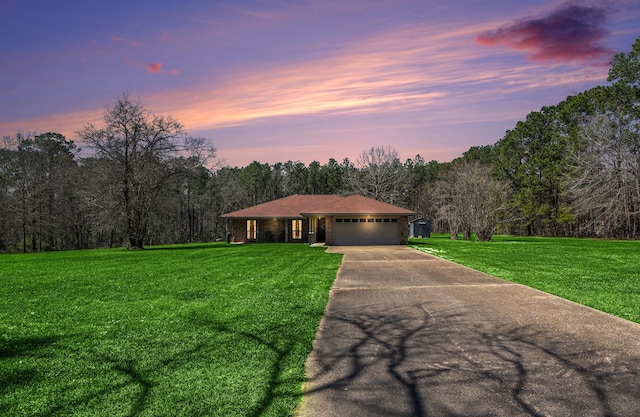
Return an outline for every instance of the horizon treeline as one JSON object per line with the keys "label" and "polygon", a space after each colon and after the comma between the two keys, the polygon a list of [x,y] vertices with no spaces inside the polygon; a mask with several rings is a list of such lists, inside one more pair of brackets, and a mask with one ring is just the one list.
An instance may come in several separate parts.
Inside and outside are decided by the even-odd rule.
{"label": "horizon treeline", "polygon": [[[428,161],[420,155],[402,162],[393,147],[376,146],[363,150],[356,161],[330,159],[327,163],[290,161],[268,164],[255,161],[244,167],[218,166],[210,170],[202,159],[174,154],[145,156],[139,166],[153,164],[155,170],[137,173],[131,178],[143,185],[153,183],[153,192],[145,194],[141,221],[145,244],[194,242],[224,239],[230,225],[219,215],[293,194],[340,194],[357,193],[410,209],[433,222],[434,231],[451,233],[452,238],[477,236],[481,240],[490,240],[493,233],[524,235],[640,239],[640,37],[629,52],[615,55],[608,76],[609,85],[596,87],[529,114],[493,145],[473,147],[451,162]],[[127,212],[127,199],[120,196],[131,180],[124,181],[113,172],[127,170],[130,165],[117,165],[112,151],[123,143],[109,143],[92,157],[82,158],[75,144],[58,133],[32,134],[18,132],[14,137],[5,137],[0,153],[0,252],[77,249],[126,245],[132,214]],[[93,147],[106,144],[89,135],[110,134],[88,126],[82,133]],[[166,138],[167,145],[178,136]],[[176,133],[182,128],[175,121]]]}

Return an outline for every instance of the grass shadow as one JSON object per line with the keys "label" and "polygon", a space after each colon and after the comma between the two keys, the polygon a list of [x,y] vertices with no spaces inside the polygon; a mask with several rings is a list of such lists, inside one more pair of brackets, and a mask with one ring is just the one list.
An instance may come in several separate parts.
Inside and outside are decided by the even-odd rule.
{"label": "grass shadow", "polygon": [[[35,337],[10,340],[4,338],[0,338],[0,360],[7,360],[13,358],[19,358],[37,355],[39,351],[43,350],[57,342],[60,338],[51,336],[49,337]],[[41,372],[37,369],[33,368],[29,369],[18,369],[14,368],[9,372],[3,372],[0,376],[0,393],[7,393],[21,386],[27,386],[34,383],[40,378]]]}
{"label": "grass shadow", "polygon": [[223,243],[199,243],[179,245],[161,246],[153,246],[145,247],[143,251],[147,252],[154,251],[169,251],[192,250],[217,250],[228,249],[239,246],[237,245],[228,244],[225,242]]}
{"label": "grass shadow", "polygon": [[0,338],[0,359],[30,355],[35,351],[45,348],[57,342],[60,338],[52,336],[46,337],[36,337],[22,338],[10,340],[4,338]]}

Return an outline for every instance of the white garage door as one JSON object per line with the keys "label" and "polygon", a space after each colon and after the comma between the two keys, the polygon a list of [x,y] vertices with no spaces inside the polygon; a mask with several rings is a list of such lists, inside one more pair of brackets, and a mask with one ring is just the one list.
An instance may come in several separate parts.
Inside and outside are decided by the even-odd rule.
{"label": "white garage door", "polygon": [[335,224],[335,228],[334,245],[395,245],[399,244],[399,222],[397,218],[357,218],[337,218]]}

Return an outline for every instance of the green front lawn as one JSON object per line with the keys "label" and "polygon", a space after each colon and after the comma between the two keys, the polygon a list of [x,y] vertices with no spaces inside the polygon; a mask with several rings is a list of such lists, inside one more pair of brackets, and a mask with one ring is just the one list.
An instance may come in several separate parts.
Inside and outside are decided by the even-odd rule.
{"label": "green front lawn", "polygon": [[327,254],[324,249],[292,244],[252,245],[203,244],[151,248],[143,251],[97,250],[0,256],[0,414],[10,416],[169,416],[186,415],[229,416],[288,415],[298,402],[305,375],[304,366],[342,256]]}
{"label": "green front lawn", "polygon": [[[299,400],[301,384],[305,379],[304,365],[342,256],[325,253],[324,249],[292,244],[252,245],[202,244],[150,248],[144,251],[102,250],[6,255],[0,257],[0,416],[53,416],[57,415],[120,416],[205,415],[232,416],[289,415]],[[541,289],[640,323],[640,242],[563,239],[496,237],[489,243],[448,240],[447,235],[410,242],[421,249],[506,279]]]}
{"label": "green front lawn", "polygon": [[448,235],[436,235],[429,239],[412,239],[410,244],[416,248],[487,273],[500,278],[530,286],[629,320],[640,323],[640,241],[615,241],[584,239],[495,236],[492,242],[458,241],[451,241]]}

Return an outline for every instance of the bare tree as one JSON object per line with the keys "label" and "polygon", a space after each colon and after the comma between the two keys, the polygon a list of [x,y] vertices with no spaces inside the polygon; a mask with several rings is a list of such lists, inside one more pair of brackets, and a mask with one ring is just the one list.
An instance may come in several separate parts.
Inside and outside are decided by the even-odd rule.
{"label": "bare tree", "polygon": [[507,187],[504,183],[491,177],[490,168],[477,162],[468,162],[464,161],[451,167],[436,184],[434,195],[438,208],[437,215],[448,223],[452,239],[456,239],[459,232],[463,232],[463,238],[469,239],[474,231],[479,241],[490,241],[499,222],[501,213],[505,210],[505,203],[507,199]]}
{"label": "bare tree", "polygon": [[361,152],[357,160],[357,169],[345,170],[347,175],[347,180],[351,188],[355,191],[365,196],[397,205],[406,189],[406,171],[399,159],[397,151],[391,147],[373,146]]}
{"label": "bare tree", "polygon": [[569,179],[569,193],[574,199],[574,207],[583,220],[583,225],[595,235],[627,238],[636,237],[640,232],[640,137],[636,129],[609,115],[599,114],[582,127],[582,143],[579,150],[574,154],[575,168],[575,175]]}
{"label": "bare tree", "polygon": [[143,248],[148,230],[149,214],[156,197],[168,179],[205,163],[205,159],[214,155],[215,149],[211,147],[207,149],[206,141],[202,139],[185,138],[182,124],[172,118],[152,114],[138,102],[134,102],[127,94],[123,94],[112,109],[108,110],[104,117],[104,127],[99,127],[89,124],[77,134],[95,148],[98,157],[107,160],[110,166],[107,175],[111,183],[117,186],[119,203],[125,217],[128,245],[132,248]]}
{"label": "bare tree", "polygon": [[73,246],[66,237],[67,233],[65,221],[66,213],[70,207],[75,188],[73,171],[76,166],[76,146],[60,134],[51,132],[36,136],[19,132],[13,137],[5,137],[0,159],[0,173],[4,180],[7,213],[12,213],[13,220],[20,224],[23,251],[26,251],[29,242],[31,251],[64,248]]}
{"label": "bare tree", "polygon": [[37,198],[41,188],[41,178],[36,174],[39,162],[35,148],[33,134],[18,132],[14,137],[4,137],[4,147],[2,154],[3,176],[8,186],[13,191],[8,192],[7,208],[11,218],[13,218],[16,231],[19,230],[22,242],[22,249],[25,253],[28,248],[28,243],[31,242],[31,250],[35,252],[37,239],[35,235],[37,228],[37,218],[36,214]]}
{"label": "bare tree", "polygon": [[464,172],[459,168],[449,168],[435,184],[432,195],[436,206],[436,216],[440,219],[445,221],[448,226],[451,239],[457,239],[460,232],[463,232],[463,238],[470,238],[470,229],[469,216],[465,213],[466,183],[463,179]]}

